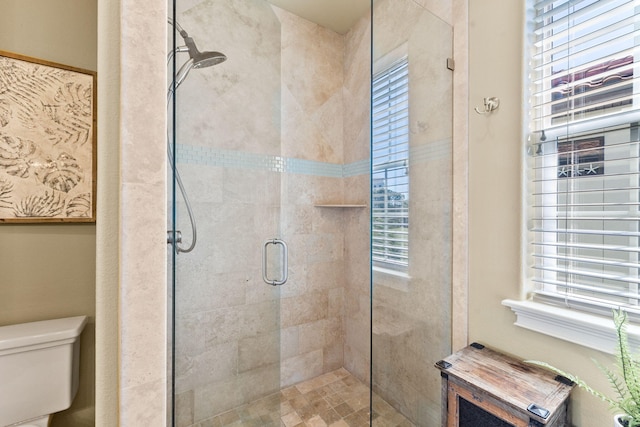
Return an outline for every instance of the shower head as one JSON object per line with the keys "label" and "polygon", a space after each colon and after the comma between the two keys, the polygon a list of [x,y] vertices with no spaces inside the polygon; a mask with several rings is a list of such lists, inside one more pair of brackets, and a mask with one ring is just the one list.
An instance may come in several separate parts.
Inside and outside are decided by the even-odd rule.
{"label": "shower head", "polygon": [[176,74],[175,81],[175,90],[184,81],[191,69],[205,68],[219,64],[227,59],[225,55],[218,52],[206,51],[204,52],[197,52],[197,54],[190,57],[181,67]]}
{"label": "shower head", "polygon": [[180,33],[184,40],[190,57],[194,62],[193,68],[203,68],[219,64],[227,59],[225,55],[219,52],[210,51],[200,52],[192,38],[188,36],[186,32],[183,29]]}
{"label": "shower head", "polygon": [[211,51],[207,51],[203,52],[198,52],[197,56],[193,57],[194,60],[194,64],[193,68],[203,68],[213,66],[223,62],[228,58],[225,55],[219,52]]}
{"label": "shower head", "polygon": [[168,18],[168,22],[178,31],[185,42],[186,46],[178,47],[174,51],[169,54],[169,60],[175,52],[188,52],[190,57],[188,61],[184,64],[181,67],[176,74],[175,81],[175,90],[181,84],[193,68],[204,68],[216,65],[225,61],[228,58],[223,54],[219,52],[211,51],[200,52],[196,45],[194,40],[188,34],[178,23],[170,18]]}

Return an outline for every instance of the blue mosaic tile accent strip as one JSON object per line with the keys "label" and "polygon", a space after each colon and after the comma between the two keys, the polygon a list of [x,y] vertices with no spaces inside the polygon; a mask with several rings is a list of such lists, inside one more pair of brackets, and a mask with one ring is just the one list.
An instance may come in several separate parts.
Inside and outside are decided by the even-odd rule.
{"label": "blue mosaic tile accent strip", "polygon": [[290,158],[286,160],[286,166],[284,172],[289,173],[311,175],[318,176],[335,177],[337,178],[342,177],[342,172],[343,166],[339,164],[328,163],[322,162],[299,159]]}
{"label": "blue mosaic tile accent strip", "polygon": [[359,161],[343,165],[343,177],[351,177],[361,175],[366,175],[370,174],[371,167],[369,159]]}
{"label": "blue mosaic tile accent strip", "polygon": [[[370,163],[368,159],[342,165],[338,164],[277,156],[228,150],[223,150],[200,146],[177,144],[177,155],[178,163],[206,165],[216,167],[226,167],[263,170],[276,172],[341,178],[370,174]],[[451,157],[452,139],[446,139],[410,148],[410,159],[413,164]]]}
{"label": "blue mosaic tile accent strip", "polygon": [[207,147],[178,144],[176,148],[176,155],[178,163],[195,164],[212,166],[217,167],[228,167],[267,170],[275,172],[285,172],[285,167],[286,159],[279,156],[271,156],[262,154],[241,152],[237,151],[212,149]]}
{"label": "blue mosaic tile accent strip", "polygon": [[360,175],[369,173],[369,159],[352,163],[346,165],[269,155],[217,149],[207,147],[179,144],[176,148],[177,163],[206,165],[210,166],[265,170],[274,172],[322,176],[339,178]]}

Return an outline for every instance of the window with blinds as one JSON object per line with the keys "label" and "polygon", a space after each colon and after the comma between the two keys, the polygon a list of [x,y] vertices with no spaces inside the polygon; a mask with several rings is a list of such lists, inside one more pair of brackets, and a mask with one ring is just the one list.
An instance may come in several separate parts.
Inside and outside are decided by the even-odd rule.
{"label": "window with blinds", "polygon": [[640,105],[637,68],[640,5],[631,0],[536,0],[534,4],[531,29],[530,96],[528,154],[529,221],[530,265],[535,299],[609,315],[612,307],[622,307],[631,312],[640,312],[640,164],[639,139]]}
{"label": "window with blinds", "polygon": [[372,257],[375,265],[387,268],[404,270],[408,267],[409,209],[409,163],[408,63],[406,57],[374,76],[372,91]]}

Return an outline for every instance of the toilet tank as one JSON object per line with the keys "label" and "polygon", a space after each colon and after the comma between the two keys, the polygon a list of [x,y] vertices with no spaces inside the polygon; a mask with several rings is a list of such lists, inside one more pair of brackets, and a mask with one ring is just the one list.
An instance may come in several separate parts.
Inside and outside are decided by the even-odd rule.
{"label": "toilet tank", "polygon": [[70,406],[77,391],[79,382],[79,365],[80,335],[87,322],[87,316],[73,317],[4,326],[0,327],[0,427],[37,417],[65,410]]}

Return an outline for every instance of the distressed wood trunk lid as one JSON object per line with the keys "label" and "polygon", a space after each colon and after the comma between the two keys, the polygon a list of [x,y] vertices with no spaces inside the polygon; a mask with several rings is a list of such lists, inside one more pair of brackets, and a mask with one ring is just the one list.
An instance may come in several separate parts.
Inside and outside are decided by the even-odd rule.
{"label": "distressed wood trunk lid", "polygon": [[564,378],[540,367],[526,364],[521,361],[475,343],[435,364],[446,379],[470,391],[474,399],[490,398],[514,416],[523,419],[529,418],[536,421],[541,425],[546,425],[557,418],[558,412],[566,412],[566,403],[574,385]]}

